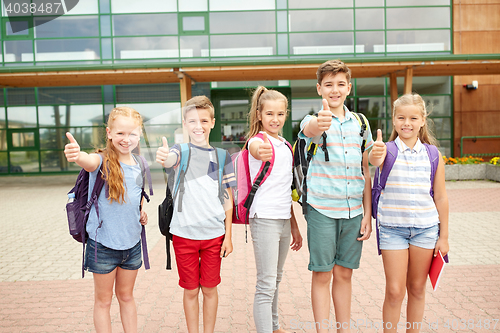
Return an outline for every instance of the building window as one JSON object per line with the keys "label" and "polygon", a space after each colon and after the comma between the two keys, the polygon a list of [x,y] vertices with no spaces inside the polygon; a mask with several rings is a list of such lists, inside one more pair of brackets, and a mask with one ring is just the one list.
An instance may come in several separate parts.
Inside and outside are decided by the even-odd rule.
{"label": "building window", "polygon": [[143,0],[139,1],[135,0],[111,0],[112,13],[150,13],[173,12],[177,11],[177,0]]}
{"label": "building window", "polygon": [[186,12],[184,13],[178,13],[179,31],[179,35],[189,35],[200,34],[205,35],[209,33],[208,15],[207,13],[199,12]]}
{"label": "building window", "polygon": [[275,0],[255,0],[251,1],[245,0],[233,0],[229,1],[225,0],[209,0],[210,6],[210,11],[228,11],[251,10],[275,10]]}
{"label": "building window", "polygon": [[210,13],[210,33],[214,34],[229,33],[251,33],[276,32],[276,13],[273,11],[257,11],[255,12],[228,12]]}
{"label": "building window", "polygon": [[177,18],[177,14],[136,14],[132,15],[113,15],[113,36],[127,36],[150,35],[177,35],[178,31]]}

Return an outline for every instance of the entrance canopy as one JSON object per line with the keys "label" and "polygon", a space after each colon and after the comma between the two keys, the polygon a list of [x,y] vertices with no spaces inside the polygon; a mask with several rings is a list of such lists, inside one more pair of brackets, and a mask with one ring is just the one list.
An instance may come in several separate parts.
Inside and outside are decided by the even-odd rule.
{"label": "entrance canopy", "polygon": [[[0,87],[7,88],[24,87],[79,86],[133,84],[176,83],[188,78],[191,82],[285,80],[294,80],[315,79],[318,66],[327,59],[319,61],[303,60],[297,59],[273,63],[257,61],[212,62],[201,65],[197,63],[183,63],[181,68],[179,63],[159,63],[107,65],[82,65],[19,67],[5,67],[0,69]],[[480,75],[493,75],[500,74],[500,58],[498,54],[492,55],[425,55],[417,57],[347,58],[342,59],[351,69],[353,78],[427,76]]]}

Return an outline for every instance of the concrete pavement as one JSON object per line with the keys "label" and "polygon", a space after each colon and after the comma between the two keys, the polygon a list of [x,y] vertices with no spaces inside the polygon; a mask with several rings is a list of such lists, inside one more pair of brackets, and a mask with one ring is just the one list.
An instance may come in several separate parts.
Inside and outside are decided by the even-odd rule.
{"label": "concrete pavement", "polygon": [[[81,245],[69,236],[64,208],[67,194],[77,176],[19,177],[0,177],[0,332],[92,332],[93,283],[91,273],[81,280]],[[485,181],[446,182],[450,203],[450,263],[446,268],[438,290],[434,293],[429,284],[422,332],[500,332],[500,245],[497,235],[500,225],[500,183]],[[178,285],[178,278],[174,261],[172,271],[165,271],[165,243],[157,228],[157,205],[161,202],[164,189],[160,180],[155,185],[156,194],[145,208],[149,215],[147,234],[150,253],[151,271],[139,270],[135,291],[138,313],[139,332],[187,332],[182,307],[182,290]],[[245,226],[235,225],[233,229],[234,252],[222,264],[222,282],[219,287],[219,305],[216,332],[255,332],[252,312],[255,283],[255,265],[249,229],[249,242],[245,244]],[[353,273],[352,324],[353,331],[366,332],[379,332],[382,319],[381,309],[384,296],[385,282],[381,258],[376,254],[376,243],[374,235],[365,243],[360,268]],[[282,327],[292,332],[314,332],[310,296],[311,273],[307,269],[308,259],[307,242],[301,250],[288,255],[283,280],[280,286],[280,315]],[[111,312],[113,332],[123,332],[117,302],[114,298]],[[306,222],[301,218],[298,223],[305,240],[306,236]],[[402,312],[401,322],[406,320]],[[302,216],[298,207],[297,215]]]}

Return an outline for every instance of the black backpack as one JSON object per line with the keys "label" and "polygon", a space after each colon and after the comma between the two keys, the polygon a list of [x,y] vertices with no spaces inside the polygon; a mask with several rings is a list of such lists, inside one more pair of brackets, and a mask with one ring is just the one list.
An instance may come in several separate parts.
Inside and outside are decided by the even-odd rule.
{"label": "black backpack", "polygon": [[172,235],[169,230],[170,228],[170,224],[173,214],[174,204],[174,200],[171,192],[171,188],[173,188],[174,172],[173,168],[172,170],[166,171],[167,175],[166,182],[166,191],[165,198],[162,203],[158,207],[158,211],[159,227],[161,234],[166,237],[166,252],[167,258],[166,269],[171,271],[171,261],[170,242],[172,239]]}

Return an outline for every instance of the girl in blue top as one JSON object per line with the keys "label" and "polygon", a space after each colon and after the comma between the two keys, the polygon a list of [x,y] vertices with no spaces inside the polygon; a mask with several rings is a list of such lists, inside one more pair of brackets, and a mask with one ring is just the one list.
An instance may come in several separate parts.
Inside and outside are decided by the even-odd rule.
{"label": "girl in blue top", "polygon": [[[378,212],[380,243],[386,279],[386,290],[383,311],[384,332],[396,332],[398,327],[406,328],[406,332],[417,332],[421,329],[425,305],[425,292],[427,277],[432,259],[440,250],[443,256],[449,252],[448,235],[448,199],[446,194],[444,164],[441,153],[433,184],[434,196],[430,195],[430,177],[431,167],[426,148],[422,144],[435,144],[436,141],[431,134],[426,123],[427,113],[424,100],[417,94],[406,94],[395,100],[393,108],[393,130],[389,141],[395,141],[398,151],[397,158],[387,180],[386,186],[379,199]],[[382,132],[378,129],[377,138],[369,157],[370,162],[382,169],[387,152],[386,146],[382,140]],[[408,291],[406,323],[399,323],[402,301]]]}
{"label": "girl in blue top", "polygon": [[[272,159],[274,145],[275,161],[270,175],[257,191],[249,213],[249,222],[253,243],[257,274],[257,280],[253,312],[257,333],[287,332],[279,327],[278,308],[278,287],[282,278],[284,263],[290,246],[292,250],[299,250],[302,245],[302,238],[293,213],[291,193],[292,175],[292,153],[285,140],[280,135],[286,119],[288,102],[285,96],[277,91],[260,86],[253,94],[251,110],[249,115],[250,121],[250,129],[248,134],[249,166],[251,179],[255,178],[262,164]],[[253,137],[260,132],[263,132],[263,140]]]}
{"label": "girl in blue top", "polygon": [[[133,294],[133,290],[138,270],[142,265],[140,241],[142,226],[147,223],[147,214],[140,209],[141,205],[142,182],[141,169],[131,152],[137,146],[141,135],[142,117],[136,110],[128,107],[117,107],[111,111],[106,129],[107,141],[105,150],[90,154],[80,150],[80,146],[70,133],[66,134],[70,142],[65,147],[64,152],[68,161],[76,163],[90,173],[89,186],[89,194],[91,193],[97,177],[102,176],[99,172],[102,162],[107,166],[101,170],[106,183],[98,198],[99,220],[93,205],[86,227],[89,237],[86,250],[85,269],[93,272],[95,301],[94,302],[94,325],[97,332],[111,332],[110,309],[114,287],[119,304],[122,323],[125,332],[137,332],[137,313]],[[97,246],[97,261],[93,258]]]}

